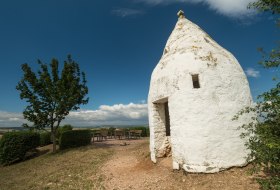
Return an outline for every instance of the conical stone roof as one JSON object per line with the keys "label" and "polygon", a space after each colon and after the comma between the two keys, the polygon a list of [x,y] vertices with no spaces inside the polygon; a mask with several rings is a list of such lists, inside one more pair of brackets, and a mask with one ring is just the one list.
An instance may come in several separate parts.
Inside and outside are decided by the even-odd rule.
{"label": "conical stone roof", "polygon": [[[164,80],[168,78],[172,80],[166,83],[177,82],[178,77],[182,75],[200,73],[208,73],[207,75],[217,78],[229,78],[228,82],[236,82],[230,78],[242,78],[243,82],[247,89],[248,81],[240,65],[234,56],[216,42],[205,32],[198,26],[187,19],[183,16],[180,16],[176,25],[167,42],[163,52],[162,58],[161,58],[152,75],[152,82],[153,82],[159,79]],[[168,87],[168,89],[164,89],[163,96],[169,96],[175,89]],[[178,86],[175,84],[171,84],[173,87]],[[226,84],[224,83],[220,85]]]}

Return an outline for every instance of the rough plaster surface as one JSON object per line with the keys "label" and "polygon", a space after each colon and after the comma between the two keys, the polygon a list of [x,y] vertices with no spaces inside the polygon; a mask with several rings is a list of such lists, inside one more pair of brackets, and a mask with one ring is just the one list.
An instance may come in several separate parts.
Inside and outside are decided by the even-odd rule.
{"label": "rough plaster surface", "polygon": [[[233,116],[243,108],[252,104],[252,99],[247,78],[238,62],[233,55],[218,44],[207,34],[203,30],[193,23],[182,16],[178,21],[173,32],[168,40],[161,59],[152,73],[148,101],[150,133],[150,142],[151,160],[154,162],[166,152],[166,147],[170,148],[165,142],[170,142],[174,169],[182,168],[188,172],[197,172],[212,173],[220,171],[233,166],[241,166],[246,165],[246,157],[248,153],[244,145],[244,141],[239,138],[241,131],[237,129],[242,123],[250,122],[250,117],[245,116],[237,121],[232,121]],[[166,138],[165,129],[165,115],[163,103],[168,100],[171,131],[171,136]],[[193,89],[192,76],[193,74],[199,74],[200,89]]]}

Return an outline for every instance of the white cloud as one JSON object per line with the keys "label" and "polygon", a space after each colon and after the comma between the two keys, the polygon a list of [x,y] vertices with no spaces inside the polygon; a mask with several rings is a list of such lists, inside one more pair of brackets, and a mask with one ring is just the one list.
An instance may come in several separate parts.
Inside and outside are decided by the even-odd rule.
{"label": "white cloud", "polygon": [[106,105],[101,105],[98,110],[82,110],[74,112],[70,112],[69,116],[66,119],[64,123],[69,123],[75,125],[85,126],[96,125],[128,125],[147,124],[148,122],[148,115],[147,104],[137,104],[131,103],[126,105],[122,104],[117,104],[112,106]]}
{"label": "white cloud", "polygon": [[12,118],[9,118],[9,121],[20,121],[22,119],[18,118],[14,118],[16,117]]}
{"label": "white cloud", "polygon": [[260,76],[260,72],[256,70],[253,68],[247,68],[247,70],[245,71],[248,77],[258,78]]}
{"label": "white cloud", "polygon": [[[148,123],[148,115],[147,104],[139,104],[132,103],[128,104],[118,104],[110,106],[108,105],[102,105],[96,110],[82,110],[71,112],[67,117],[61,124],[71,124],[74,126],[85,126],[108,125],[140,125]],[[22,113],[14,113],[10,112],[0,111],[0,127],[20,127],[24,123],[28,123],[23,117]]]}
{"label": "white cloud", "polygon": [[168,4],[181,2],[182,3],[202,3],[208,5],[210,9],[211,9],[223,15],[224,15],[237,18],[247,16],[252,14],[253,12],[252,10],[248,10],[247,7],[250,2],[253,2],[257,0],[133,0],[136,2],[143,2],[150,5],[158,5],[162,4],[164,5]]}
{"label": "white cloud", "polygon": [[141,100],[140,102],[141,104],[145,104],[146,102],[146,100]]}
{"label": "white cloud", "polygon": [[0,111],[0,127],[20,127],[23,123],[27,123],[28,122],[24,119],[22,114],[21,113],[17,113],[2,111]]}
{"label": "white cloud", "polygon": [[112,14],[122,17],[134,16],[144,14],[145,12],[141,10],[134,9],[124,8],[120,8],[112,10]]}

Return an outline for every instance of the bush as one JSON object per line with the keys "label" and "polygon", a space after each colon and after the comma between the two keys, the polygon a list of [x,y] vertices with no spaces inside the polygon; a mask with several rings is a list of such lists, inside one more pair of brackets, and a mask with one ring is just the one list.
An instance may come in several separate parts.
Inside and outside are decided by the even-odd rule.
{"label": "bush", "polygon": [[110,136],[114,136],[114,133],[116,128],[114,127],[110,127],[108,130],[108,135]]}
{"label": "bush", "polygon": [[70,125],[68,124],[63,126],[60,128],[64,131],[74,130],[72,129],[74,128]]}
{"label": "bush", "polygon": [[[254,159],[252,172],[257,174],[261,173],[262,176],[256,180],[260,183],[262,189],[274,189],[280,190],[280,114],[279,110],[280,106],[280,84],[278,74],[280,66],[280,47],[277,42],[277,47],[273,49],[268,53],[260,48],[260,52],[262,53],[262,59],[259,63],[265,68],[270,69],[273,71],[277,71],[274,78],[275,84],[270,90],[258,96],[258,101],[255,107],[250,109],[244,110],[238,115],[254,111],[257,115],[252,123],[241,127],[246,130],[244,137],[248,138],[247,147],[251,151],[249,158]],[[279,27],[280,23],[279,17],[280,13],[280,0],[258,0],[249,4],[249,8],[257,9],[262,12],[269,12],[273,15],[275,15],[271,21],[276,22]]]}
{"label": "bush", "polygon": [[61,150],[69,148],[83,146],[87,145],[91,143],[91,137],[92,139],[91,131],[89,130],[73,130],[69,131],[66,131],[62,133],[59,141],[59,145]]}
{"label": "bush", "polygon": [[73,127],[70,125],[65,125],[63,126],[58,128],[57,133],[57,139],[59,140],[61,136],[62,133],[64,132],[73,130]]}
{"label": "bush", "polygon": [[51,140],[51,133],[49,132],[42,132],[44,133],[40,133],[40,146],[43,146],[48,145],[52,143]]}
{"label": "bush", "polygon": [[141,136],[144,137],[149,137],[150,136],[149,132],[149,128],[147,127],[143,127],[139,126],[141,127],[133,127],[128,129],[133,130],[142,130],[142,132]]}
{"label": "bush", "polygon": [[4,134],[0,141],[0,163],[6,165],[8,165],[20,160],[24,160],[26,153],[31,150],[34,149],[39,146],[40,142],[40,137],[38,133],[36,133],[28,131],[23,131],[19,132],[9,132]]}

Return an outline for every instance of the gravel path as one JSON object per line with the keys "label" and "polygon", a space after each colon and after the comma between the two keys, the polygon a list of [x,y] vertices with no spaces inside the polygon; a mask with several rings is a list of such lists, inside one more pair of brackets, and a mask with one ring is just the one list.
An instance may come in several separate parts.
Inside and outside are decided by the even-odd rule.
{"label": "gravel path", "polygon": [[[102,174],[105,178],[104,185],[107,190],[126,190],[131,189],[144,190],[148,189],[157,190],[177,190],[175,189],[206,190],[212,189],[219,190],[255,190],[260,188],[252,179],[252,177],[246,174],[248,168],[235,168],[216,174],[186,174],[182,171],[173,171],[171,164],[171,157],[160,159],[157,164],[153,164],[150,159],[149,152],[149,144],[148,139],[141,139],[139,140],[110,140],[100,143],[99,146],[104,146],[114,148],[115,153],[111,159],[105,163],[105,164],[102,168]],[[126,144],[126,146],[120,146]]]}

